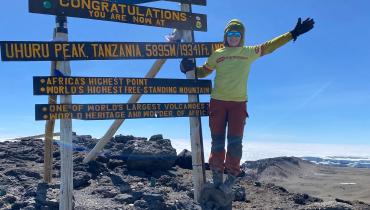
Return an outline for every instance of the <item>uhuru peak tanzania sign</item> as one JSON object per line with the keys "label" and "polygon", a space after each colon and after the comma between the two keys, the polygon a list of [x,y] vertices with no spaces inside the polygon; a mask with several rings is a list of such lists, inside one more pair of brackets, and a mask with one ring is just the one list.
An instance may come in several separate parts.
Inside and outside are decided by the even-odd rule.
{"label": "uhuru peak tanzania sign", "polygon": [[127,23],[160,27],[173,28],[201,31],[207,31],[207,21],[206,15],[193,13],[188,13],[179,11],[162,9],[141,6],[129,4],[119,3],[97,0],[29,0],[29,11],[32,13],[37,13],[55,15],[59,15],[92,19],[93,19]]}
{"label": "uhuru peak tanzania sign", "polygon": [[16,41],[8,41],[6,42],[0,42],[1,46],[1,57],[3,61],[55,61],[78,60],[105,60],[128,59],[157,59],[180,58],[188,57],[192,58],[209,57],[213,51],[223,47],[222,42],[209,42],[187,43],[172,43],[164,42],[160,43],[142,42],[38,42]]}
{"label": "uhuru peak tanzania sign", "polygon": [[142,118],[154,118],[177,117],[188,117],[207,116],[209,104],[207,103],[129,103],[125,104],[36,104],[35,108],[36,110],[35,116],[36,120],[72,119],[89,120],[123,119]]}
{"label": "uhuru peak tanzania sign", "polygon": [[73,95],[96,94],[210,94],[211,90],[211,80],[198,80],[176,79],[143,78],[129,78],[107,77],[34,77],[34,95]]}

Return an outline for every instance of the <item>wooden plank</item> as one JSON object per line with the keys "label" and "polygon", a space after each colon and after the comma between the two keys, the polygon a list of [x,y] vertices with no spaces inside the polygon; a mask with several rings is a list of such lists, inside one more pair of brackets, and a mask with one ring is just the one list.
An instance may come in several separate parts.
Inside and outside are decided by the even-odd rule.
{"label": "wooden plank", "polygon": [[[48,120],[45,125],[45,131],[44,150],[44,181],[47,183],[51,183],[52,179],[52,174],[53,170],[52,166],[53,160],[53,147],[54,149],[53,142],[53,135],[55,124],[55,120]],[[52,99],[56,98],[56,96],[52,96],[50,97],[49,98],[49,104],[52,104]]]}
{"label": "wooden plank", "polygon": [[36,120],[74,119],[85,120],[97,120],[120,119],[150,118],[186,117],[193,116],[208,116],[208,103],[126,103],[124,104],[36,104],[35,107],[36,112],[35,116]]}
{"label": "wooden plank", "polygon": [[70,95],[115,94],[210,94],[212,85],[210,80],[201,80],[171,79],[135,78],[111,77],[33,77],[34,95]]}
{"label": "wooden plank", "polygon": [[[201,194],[201,190],[205,182],[205,172],[204,168],[203,145],[201,129],[202,129],[201,124],[201,119],[198,117],[189,117],[190,127],[190,137],[191,141],[192,161],[192,166],[193,168],[192,173],[192,177],[194,189],[194,201],[200,203]],[[192,31],[184,31],[183,40],[186,42],[194,42],[194,35]],[[189,95],[188,98],[189,103],[195,102],[195,103],[199,102],[199,97],[196,95]],[[187,4],[181,4],[181,10],[187,12],[191,12],[191,5]],[[195,71],[190,71],[186,73],[186,79],[196,79]]]}
{"label": "wooden plank", "polygon": [[[64,119],[60,121],[60,138],[61,168],[61,175],[60,194],[60,198],[59,209],[64,210],[73,210],[73,156],[72,137],[73,139],[72,130],[72,119]],[[60,17],[60,21],[59,23],[61,28],[64,28],[64,33],[61,33],[61,40],[68,41],[67,18]],[[67,60],[66,62],[60,62],[60,67],[58,64],[59,69],[64,76],[71,76],[71,71],[70,64]],[[61,104],[67,105],[72,103],[72,96],[61,96],[60,101]],[[54,106],[54,104],[50,104],[50,106]]]}
{"label": "wooden plank", "polygon": [[109,1],[91,0],[76,0],[72,1],[52,0],[29,0],[29,12],[36,13],[54,15],[63,15],[73,17],[92,19],[117,22],[158,27],[184,29],[189,29],[199,31],[207,31],[207,19],[206,15],[193,13],[194,14],[179,11],[164,9],[141,6],[130,4],[110,2]]}
{"label": "wooden plank", "polygon": [[1,48],[1,57],[3,61],[57,61],[80,60],[114,60],[137,59],[168,59],[188,57],[192,58],[209,57],[213,51],[223,47],[223,42],[174,43],[164,42],[78,42],[46,42],[24,41],[4,41],[0,42]]}
{"label": "wooden plank", "polygon": [[[55,125],[55,121],[53,120],[47,120],[45,125],[45,129],[44,150],[44,181],[47,183],[51,183],[52,179],[52,173],[53,151],[53,136]],[[55,41],[60,38],[60,32],[64,30],[58,30],[58,28],[62,28],[61,27],[59,22],[60,18],[56,17],[56,25],[54,29],[53,36],[53,41]],[[50,75],[53,76],[55,71],[57,67],[57,62],[52,60],[51,64]],[[51,95],[53,96],[48,96],[48,104],[56,104],[57,102],[57,96],[55,95]]]}

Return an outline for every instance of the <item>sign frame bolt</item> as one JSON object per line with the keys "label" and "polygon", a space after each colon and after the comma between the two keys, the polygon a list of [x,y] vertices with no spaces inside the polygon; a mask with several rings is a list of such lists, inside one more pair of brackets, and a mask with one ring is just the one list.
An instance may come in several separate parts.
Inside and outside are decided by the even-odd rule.
{"label": "sign frame bolt", "polygon": [[51,9],[52,7],[52,3],[50,1],[46,0],[44,1],[43,2],[43,7],[46,9]]}

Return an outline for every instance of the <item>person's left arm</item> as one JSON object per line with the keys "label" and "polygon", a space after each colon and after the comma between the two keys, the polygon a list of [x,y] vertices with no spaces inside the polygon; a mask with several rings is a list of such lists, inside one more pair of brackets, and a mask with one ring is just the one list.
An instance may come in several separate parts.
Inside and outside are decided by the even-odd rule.
{"label": "person's left arm", "polygon": [[260,56],[263,56],[271,53],[280,47],[284,45],[293,39],[291,32],[288,32],[275,38],[266,42],[261,45],[255,47],[259,47],[260,52]]}
{"label": "person's left arm", "polygon": [[297,23],[295,27],[292,31],[286,33],[279,36],[260,45],[254,46],[254,48],[256,55],[260,57],[271,53],[274,51],[287,43],[292,40],[296,40],[298,36],[309,31],[314,27],[314,23],[315,23],[313,19],[307,18],[305,21],[301,22],[301,18],[299,18]]}

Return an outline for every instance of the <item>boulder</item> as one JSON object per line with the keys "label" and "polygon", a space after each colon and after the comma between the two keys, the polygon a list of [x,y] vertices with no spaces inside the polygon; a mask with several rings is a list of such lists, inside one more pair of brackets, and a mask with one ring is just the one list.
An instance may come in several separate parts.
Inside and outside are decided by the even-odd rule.
{"label": "boulder", "polygon": [[8,204],[12,204],[16,202],[19,198],[17,200],[17,197],[12,195],[6,195],[0,199],[0,203]]}
{"label": "boulder", "polygon": [[302,194],[298,193],[293,196],[293,199],[294,203],[302,205],[304,205],[316,202],[322,202],[322,199],[316,198],[311,196],[307,194]]}
{"label": "boulder", "polygon": [[136,200],[134,203],[135,210],[136,209],[140,210],[143,209],[149,209],[149,207],[148,203],[144,200]]}
{"label": "boulder", "polygon": [[22,168],[14,168],[16,169],[11,169],[6,171],[4,174],[8,176],[12,176],[18,179],[19,180],[23,180],[29,178],[40,179],[42,178],[40,174],[37,172],[32,171],[28,169]]}
{"label": "boulder", "polygon": [[161,134],[156,134],[158,135],[154,135],[150,137],[149,141],[163,140],[161,139],[163,139],[163,135]]}
{"label": "boulder", "polygon": [[5,187],[1,186],[0,189],[0,196],[3,196],[7,194],[6,189],[5,191]]}
{"label": "boulder", "polygon": [[129,194],[120,194],[118,195],[113,199],[117,202],[123,204],[131,204],[135,201],[133,196]]}
{"label": "boulder", "polygon": [[90,173],[85,172],[81,171],[76,171],[74,172],[73,181],[73,188],[76,189],[80,189],[86,187],[90,185],[90,181],[91,177]]}
{"label": "boulder", "polygon": [[186,149],[184,149],[177,157],[176,161],[176,165],[184,169],[192,169],[192,153]]}
{"label": "boulder", "polygon": [[118,143],[126,143],[131,140],[134,140],[135,138],[134,136],[130,135],[127,136],[123,135],[116,135],[113,140],[113,142]]}
{"label": "boulder", "polygon": [[104,198],[111,198],[115,197],[119,193],[117,189],[113,187],[107,186],[100,186],[102,187],[97,187],[97,189],[96,189],[91,193],[94,194],[98,194]]}
{"label": "boulder", "polygon": [[125,162],[121,160],[111,159],[110,158],[108,164],[107,162],[107,167],[112,170],[116,168],[117,167],[126,165],[125,164]]}
{"label": "boulder", "polygon": [[41,208],[48,209],[58,209],[59,207],[59,203],[58,198],[59,200],[60,189],[59,191],[60,186],[58,185],[49,185],[45,183],[39,183],[37,187],[37,194],[35,198],[37,209],[43,209]]}
{"label": "boulder", "polygon": [[139,170],[147,172],[152,172],[157,170],[162,171],[169,170],[174,165],[177,158],[176,150],[172,147],[170,139],[160,139],[156,137],[156,140],[148,141],[130,141],[126,144],[130,144],[125,152],[127,153],[122,156],[127,156],[127,168],[130,170]]}
{"label": "boulder", "polygon": [[144,199],[149,206],[149,209],[165,209],[166,206],[165,203],[163,196],[163,194],[149,193],[144,193],[142,199],[143,201]]}
{"label": "boulder", "polygon": [[95,160],[88,162],[88,164],[87,171],[91,173],[92,174],[92,178],[94,179],[99,175],[104,172],[108,171],[108,170],[104,163],[99,162]]}
{"label": "boulder", "polygon": [[211,210],[215,209],[224,210],[231,210],[232,202],[234,199],[234,195],[233,193],[229,194],[225,194],[220,190],[216,188],[210,183],[206,183],[203,187],[201,192],[200,203],[200,204],[204,210]]}
{"label": "boulder", "polygon": [[233,187],[234,195],[234,201],[238,201],[245,202],[247,200],[246,197],[246,191],[244,187],[240,186],[235,186]]}
{"label": "boulder", "polygon": [[300,210],[352,210],[356,209],[354,207],[350,205],[345,203],[341,203],[333,201],[327,201],[329,202],[324,202],[314,203],[300,208]]}

